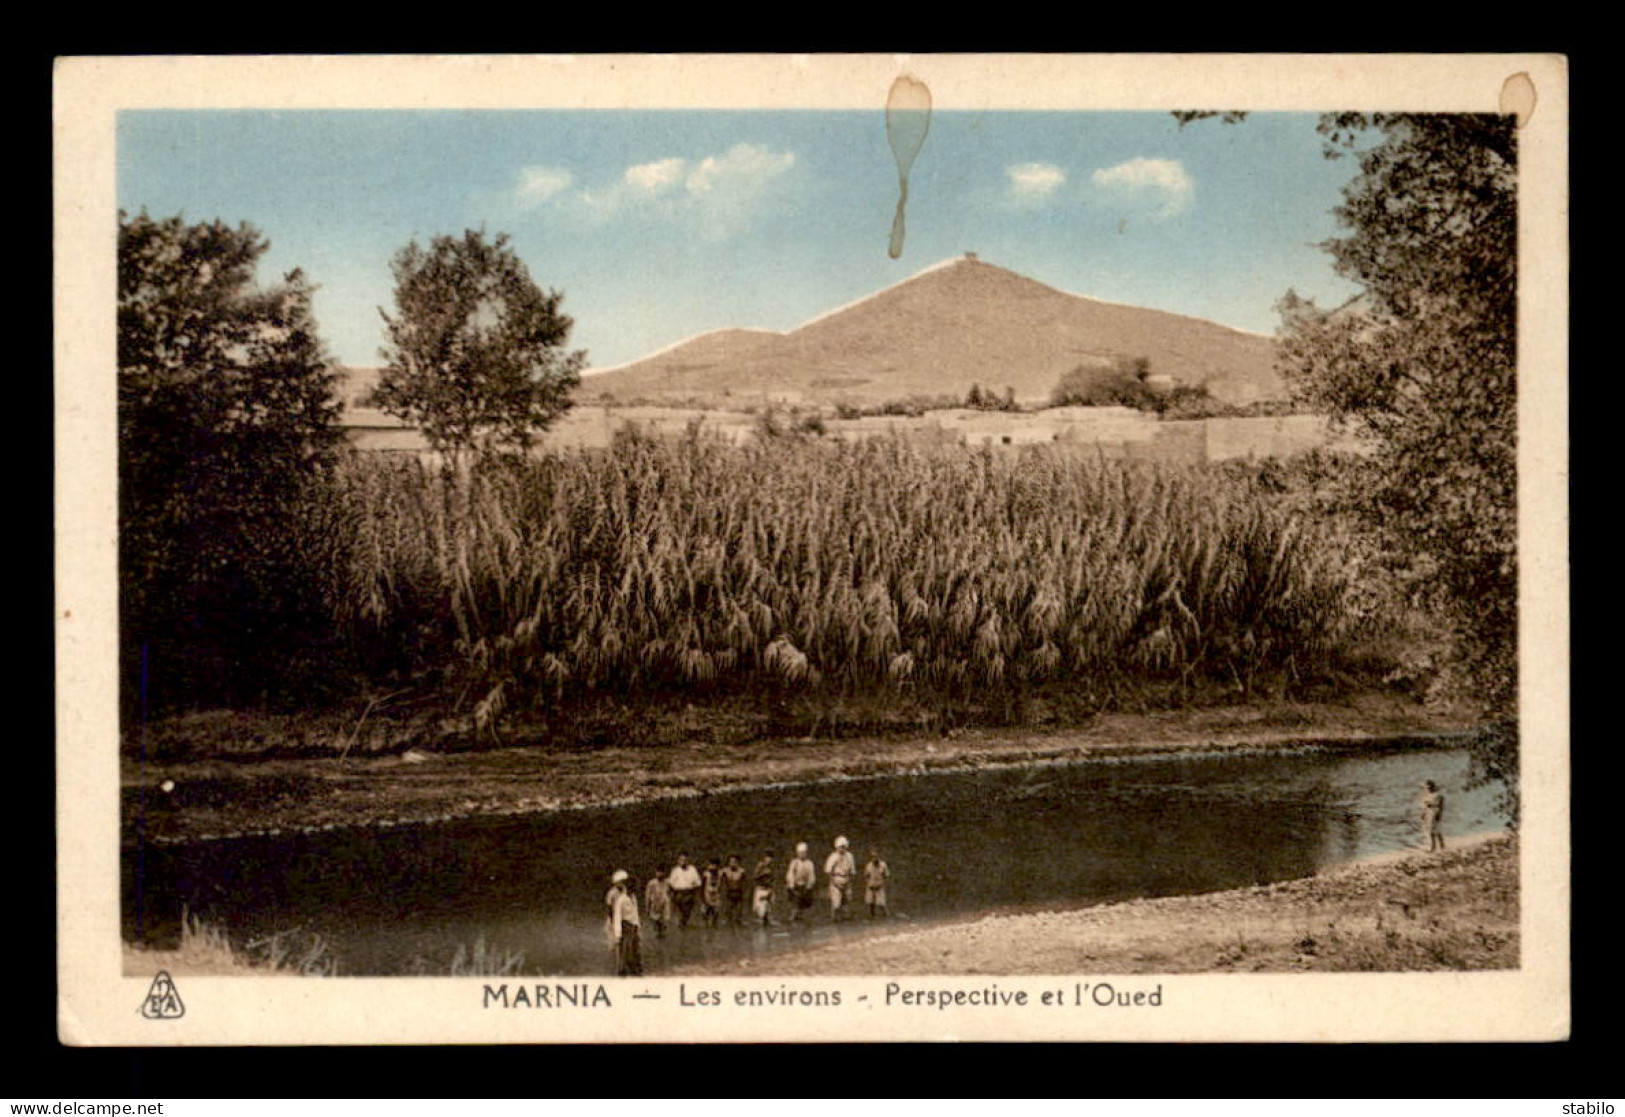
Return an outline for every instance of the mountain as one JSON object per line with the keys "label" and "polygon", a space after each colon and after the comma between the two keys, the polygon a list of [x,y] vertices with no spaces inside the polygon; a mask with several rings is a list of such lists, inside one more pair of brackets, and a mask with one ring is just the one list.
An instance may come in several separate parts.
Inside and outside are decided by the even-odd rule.
{"label": "mountain", "polygon": [[1236,404],[1286,395],[1274,368],[1275,340],[1191,317],[1093,299],[1064,292],[968,255],[935,265],[882,291],[821,315],[789,332],[729,328],[703,334],[628,364],[586,374],[581,396],[660,400],[774,397],[793,401],[875,403],[918,396],[964,396],[973,384],[1002,394],[1010,386],[1022,401],[1046,400],[1062,375],[1080,366],[1103,367],[1120,358],[1147,358],[1152,375],[1207,388],[1214,397]]}

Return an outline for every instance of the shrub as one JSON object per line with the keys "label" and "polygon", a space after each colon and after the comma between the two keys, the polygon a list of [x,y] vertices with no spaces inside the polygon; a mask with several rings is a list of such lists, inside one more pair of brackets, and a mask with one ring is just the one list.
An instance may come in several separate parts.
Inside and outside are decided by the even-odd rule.
{"label": "shrub", "polygon": [[1149,363],[1143,358],[1131,360],[1120,358],[1108,366],[1079,365],[1061,377],[1051,395],[1051,406],[1124,406],[1150,411],[1158,410],[1159,394],[1145,382],[1149,375]]}

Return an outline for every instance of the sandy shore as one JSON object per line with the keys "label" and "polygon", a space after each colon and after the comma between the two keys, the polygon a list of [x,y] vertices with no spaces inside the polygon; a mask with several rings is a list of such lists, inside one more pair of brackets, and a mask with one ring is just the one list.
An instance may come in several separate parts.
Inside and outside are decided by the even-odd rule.
{"label": "sandy shore", "polygon": [[1470,729],[1470,722],[1384,695],[1364,695],[1334,704],[1273,703],[1097,717],[1085,725],[1028,732],[960,731],[947,736],[780,740],[727,743],[696,741],[645,747],[553,748],[541,745],[476,752],[437,753],[415,748],[397,755],[122,761],[126,840],[141,832],[151,841],[168,842],[358,826],[392,826],[486,815],[541,813],[808,783],[1002,767],[1068,763],[1092,757],[1250,748],[1283,748],[1307,742],[1348,743],[1443,737]]}
{"label": "sandy shore", "polygon": [[1404,851],[1331,869],[1313,877],[1239,890],[1133,901],[1069,911],[989,916],[969,921],[877,934],[793,952],[745,958],[703,971],[731,976],[1136,973],[1463,970],[1517,968],[1519,956],[1518,859],[1516,838],[1487,834],[1457,840],[1443,854]]}

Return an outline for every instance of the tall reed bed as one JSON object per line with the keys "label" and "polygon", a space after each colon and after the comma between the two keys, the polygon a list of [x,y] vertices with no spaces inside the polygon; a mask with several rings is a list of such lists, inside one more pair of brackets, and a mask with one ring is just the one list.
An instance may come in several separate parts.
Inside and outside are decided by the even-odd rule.
{"label": "tall reed bed", "polygon": [[1244,483],[1212,472],[1098,460],[1046,447],[1013,452],[920,447],[895,439],[854,444],[792,439],[739,447],[695,437],[669,441],[626,435],[609,448],[482,466],[454,478],[416,462],[357,460],[342,480],[345,522],[334,538],[335,604],[348,639],[420,669],[443,669],[486,722],[512,705],[610,689],[629,694],[739,686],[859,691],[918,687],[960,694],[1058,680],[1221,677],[1248,688],[1261,672],[1296,671],[1336,647],[1345,628],[1345,584],[1336,561],[1306,521],[1281,511]]}

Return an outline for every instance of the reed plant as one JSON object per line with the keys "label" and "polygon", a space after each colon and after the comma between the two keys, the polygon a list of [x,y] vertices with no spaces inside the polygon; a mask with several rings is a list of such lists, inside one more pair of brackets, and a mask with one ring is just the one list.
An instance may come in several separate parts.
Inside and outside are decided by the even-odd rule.
{"label": "reed plant", "polygon": [[1264,676],[1294,675],[1335,654],[1349,627],[1347,577],[1314,525],[1222,471],[1100,459],[1059,447],[977,451],[883,439],[857,443],[781,438],[739,447],[696,434],[676,440],[623,435],[610,448],[481,463],[458,474],[415,461],[356,457],[344,471],[322,542],[336,620],[347,643],[454,687],[481,728],[493,728],[505,712],[594,692],[632,695],[742,688],[853,693],[914,689],[951,694],[1002,692],[1053,682],[1217,678],[1247,692]]}
{"label": "reed plant", "polygon": [[472,946],[459,944],[447,970],[451,976],[511,976],[523,973],[524,953],[489,945],[482,934],[477,936]]}

